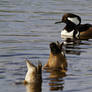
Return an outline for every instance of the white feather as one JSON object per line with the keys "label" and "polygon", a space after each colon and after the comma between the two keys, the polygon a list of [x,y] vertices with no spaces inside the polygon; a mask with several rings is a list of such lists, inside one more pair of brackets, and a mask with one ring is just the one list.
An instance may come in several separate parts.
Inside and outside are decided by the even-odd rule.
{"label": "white feather", "polygon": [[63,36],[67,36],[65,37],[69,38],[67,37],[72,38],[73,36],[73,34],[74,30],[70,32],[66,32],[68,31],[64,29],[64,30],[61,31],[61,37]]}
{"label": "white feather", "polygon": [[34,82],[36,78],[36,68],[32,63],[27,60],[26,59],[27,68],[28,70],[26,74],[25,79],[28,83]]}
{"label": "white feather", "polygon": [[80,23],[77,17],[72,18],[70,17],[66,18],[77,25]]}
{"label": "white feather", "polygon": [[76,35],[76,38],[79,38],[79,30]]}

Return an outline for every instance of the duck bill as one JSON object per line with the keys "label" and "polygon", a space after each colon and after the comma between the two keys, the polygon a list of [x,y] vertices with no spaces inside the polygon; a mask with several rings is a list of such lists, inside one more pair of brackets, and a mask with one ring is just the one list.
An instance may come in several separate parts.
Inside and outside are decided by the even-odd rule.
{"label": "duck bill", "polygon": [[59,22],[55,22],[55,24],[58,24],[63,22],[61,21],[57,21]]}

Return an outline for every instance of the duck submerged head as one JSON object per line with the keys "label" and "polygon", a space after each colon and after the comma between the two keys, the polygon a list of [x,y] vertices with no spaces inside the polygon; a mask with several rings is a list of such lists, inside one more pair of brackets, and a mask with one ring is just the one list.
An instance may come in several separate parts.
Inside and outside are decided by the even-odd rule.
{"label": "duck submerged head", "polygon": [[33,65],[29,60],[26,60],[27,68],[27,72],[25,77],[24,84],[33,83],[35,83],[39,81],[40,80],[41,80],[42,66],[41,62],[40,64],[39,62],[38,66]]}

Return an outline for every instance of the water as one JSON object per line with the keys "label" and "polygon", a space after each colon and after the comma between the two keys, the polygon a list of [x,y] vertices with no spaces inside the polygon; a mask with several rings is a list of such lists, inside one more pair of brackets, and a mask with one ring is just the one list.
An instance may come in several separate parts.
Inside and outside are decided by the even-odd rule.
{"label": "water", "polygon": [[[82,19],[82,23],[92,23],[92,1],[90,0],[39,0],[0,0],[0,88],[0,92],[27,92],[27,88],[23,85],[16,85],[15,82],[18,81],[23,81],[26,73],[26,66],[25,59],[27,58],[33,62],[31,63],[37,64],[38,59],[39,60],[41,61],[43,65],[47,62],[49,55],[49,43],[55,41],[62,41],[61,37],[60,36],[60,30],[63,29],[64,25],[55,25],[54,23],[59,20],[64,13],[71,12],[80,15]],[[67,57],[68,67],[67,76],[61,75],[63,76],[59,78],[61,79],[54,79],[52,80],[49,78],[51,74],[44,71],[43,72],[43,80],[41,88],[42,88],[42,92],[62,92],[92,92],[92,41],[91,39],[87,41],[82,41],[81,45],[76,45],[72,47],[67,48],[66,59]],[[31,89],[29,92],[33,92]]]}

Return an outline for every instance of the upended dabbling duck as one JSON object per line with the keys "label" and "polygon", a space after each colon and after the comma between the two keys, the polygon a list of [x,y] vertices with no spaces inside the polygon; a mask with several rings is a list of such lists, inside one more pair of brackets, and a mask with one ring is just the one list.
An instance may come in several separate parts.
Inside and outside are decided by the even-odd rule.
{"label": "upended dabbling duck", "polygon": [[28,60],[26,60],[27,68],[28,69],[26,74],[24,82],[23,82],[26,87],[26,92],[42,92],[42,87],[41,89],[42,83],[42,65],[39,61],[37,66],[36,66],[33,64]]}
{"label": "upended dabbling duck", "polygon": [[42,74],[42,70],[41,72],[42,68],[42,64],[39,62],[38,66],[33,65],[29,60],[26,60],[27,68],[28,70],[25,77],[24,84],[30,84],[31,83],[36,84],[42,81],[42,76],[41,78]]}
{"label": "upended dabbling duck", "polygon": [[81,24],[81,18],[77,15],[71,13],[68,13],[64,14],[61,20],[61,21],[55,23],[55,24],[60,23],[65,23],[66,25],[62,31],[61,32],[61,37],[67,36],[65,37],[69,38],[67,37],[71,38],[75,38],[86,39],[92,38],[92,25],[90,24]]}
{"label": "upended dabbling duck", "polygon": [[52,42],[51,44],[50,42],[50,52],[48,60],[48,62],[44,65],[43,69],[47,69],[56,70],[60,70],[62,72],[66,72],[67,68],[67,63],[63,49],[63,43],[60,44],[59,42],[55,43],[56,42]]}

